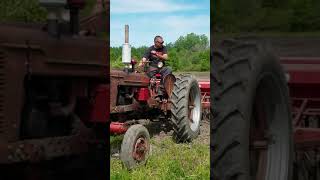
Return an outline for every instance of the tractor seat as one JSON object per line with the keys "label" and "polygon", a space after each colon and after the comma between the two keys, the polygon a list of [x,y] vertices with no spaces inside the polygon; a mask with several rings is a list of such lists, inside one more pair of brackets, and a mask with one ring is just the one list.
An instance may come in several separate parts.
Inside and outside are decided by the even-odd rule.
{"label": "tractor seat", "polygon": [[155,77],[158,79],[161,79],[161,74],[157,73],[156,75],[155,73]]}

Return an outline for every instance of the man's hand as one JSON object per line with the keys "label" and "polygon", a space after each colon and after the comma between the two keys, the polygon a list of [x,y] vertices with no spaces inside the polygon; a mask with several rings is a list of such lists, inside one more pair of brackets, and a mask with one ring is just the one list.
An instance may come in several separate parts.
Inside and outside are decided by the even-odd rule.
{"label": "man's hand", "polygon": [[163,61],[168,59],[168,58],[167,54],[163,54],[163,55],[157,53],[157,54],[154,55],[161,60],[163,60]]}
{"label": "man's hand", "polygon": [[142,59],[139,64],[138,66],[140,67],[144,66],[144,65],[146,62],[147,61],[146,58],[142,58]]}
{"label": "man's hand", "polygon": [[153,51],[152,49],[151,54],[156,55],[157,55],[156,51],[154,49]]}

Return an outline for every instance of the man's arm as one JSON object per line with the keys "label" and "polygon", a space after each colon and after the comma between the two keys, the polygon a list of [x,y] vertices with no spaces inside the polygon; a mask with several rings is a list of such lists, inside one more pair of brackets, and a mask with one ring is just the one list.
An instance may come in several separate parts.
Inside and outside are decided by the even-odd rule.
{"label": "man's arm", "polygon": [[139,66],[140,66],[144,65],[147,60],[147,59],[150,55],[151,51],[149,47],[144,54],[139,64]]}
{"label": "man's arm", "polygon": [[156,54],[157,57],[163,60],[167,60],[168,59],[168,55],[166,54],[160,55],[162,54]]}
{"label": "man's arm", "polygon": [[144,57],[143,57],[140,62],[139,65],[140,66],[144,64],[146,64],[144,63],[148,60]]}
{"label": "man's arm", "polygon": [[163,54],[156,54],[156,56],[162,60],[167,60],[168,59],[168,55],[166,47],[164,47],[163,50]]}

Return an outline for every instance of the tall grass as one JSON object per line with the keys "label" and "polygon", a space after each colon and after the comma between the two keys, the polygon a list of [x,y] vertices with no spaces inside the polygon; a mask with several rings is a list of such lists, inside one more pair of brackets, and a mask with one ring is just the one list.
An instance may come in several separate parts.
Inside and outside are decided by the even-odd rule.
{"label": "tall grass", "polygon": [[165,180],[182,179],[193,180],[210,179],[210,167],[209,146],[198,142],[195,142],[187,144],[176,144],[172,141],[171,137],[165,137],[164,139],[160,140],[151,139],[152,147],[152,152],[145,166],[142,166],[131,171],[126,170],[119,159],[113,158],[111,160],[111,180],[150,180],[148,179],[157,180]]}

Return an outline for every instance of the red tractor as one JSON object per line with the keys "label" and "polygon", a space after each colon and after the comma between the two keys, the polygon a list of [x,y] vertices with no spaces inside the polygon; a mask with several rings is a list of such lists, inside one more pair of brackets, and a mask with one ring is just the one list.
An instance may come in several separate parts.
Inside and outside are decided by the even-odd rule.
{"label": "red tractor", "polygon": [[[198,81],[191,75],[180,75],[176,77],[170,74],[165,77],[161,77],[159,73],[155,74],[151,79],[143,72],[139,72],[135,70],[135,61],[130,58],[130,46],[128,43],[128,26],[126,26],[126,38],[123,50],[122,59],[126,66],[124,70],[111,70],[111,96],[110,117],[112,122],[110,126],[112,134],[117,134],[125,133],[121,148],[120,157],[128,169],[130,169],[145,162],[149,153],[150,143],[149,141],[150,137],[148,130],[143,126],[139,124],[139,119],[146,119],[150,121],[159,121],[170,124],[173,128],[173,139],[177,142],[184,142],[191,141],[197,137],[200,132],[200,122],[202,118],[202,96],[200,87]],[[160,62],[157,67],[161,69],[164,63]],[[157,96],[159,91],[163,91],[161,97]],[[163,86],[159,86],[163,80]]]}
{"label": "red tractor", "polygon": [[[2,178],[6,179],[6,173],[14,179],[21,179],[24,175],[34,179],[41,174],[45,176],[50,173],[50,177],[58,177],[66,172],[91,179],[98,174],[102,176],[106,169],[107,136],[109,128],[107,121],[109,117],[109,87],[110,83],[109,66],[107,59],[108,47],[106,41],[95,36],[82,35],[82,30],[99,32],[100,22],[107,28],[108,23],[106,19],[107,13],[103,12],[83,21],[79,21],[79,10],[85,5],[83,0],[70,0],[66,1],[39,1],[48,11],[48,19],[46,24],[9,23],[0,25],[0,168]],[[67,19],[62,18],[61,12],[65,12]]]}

